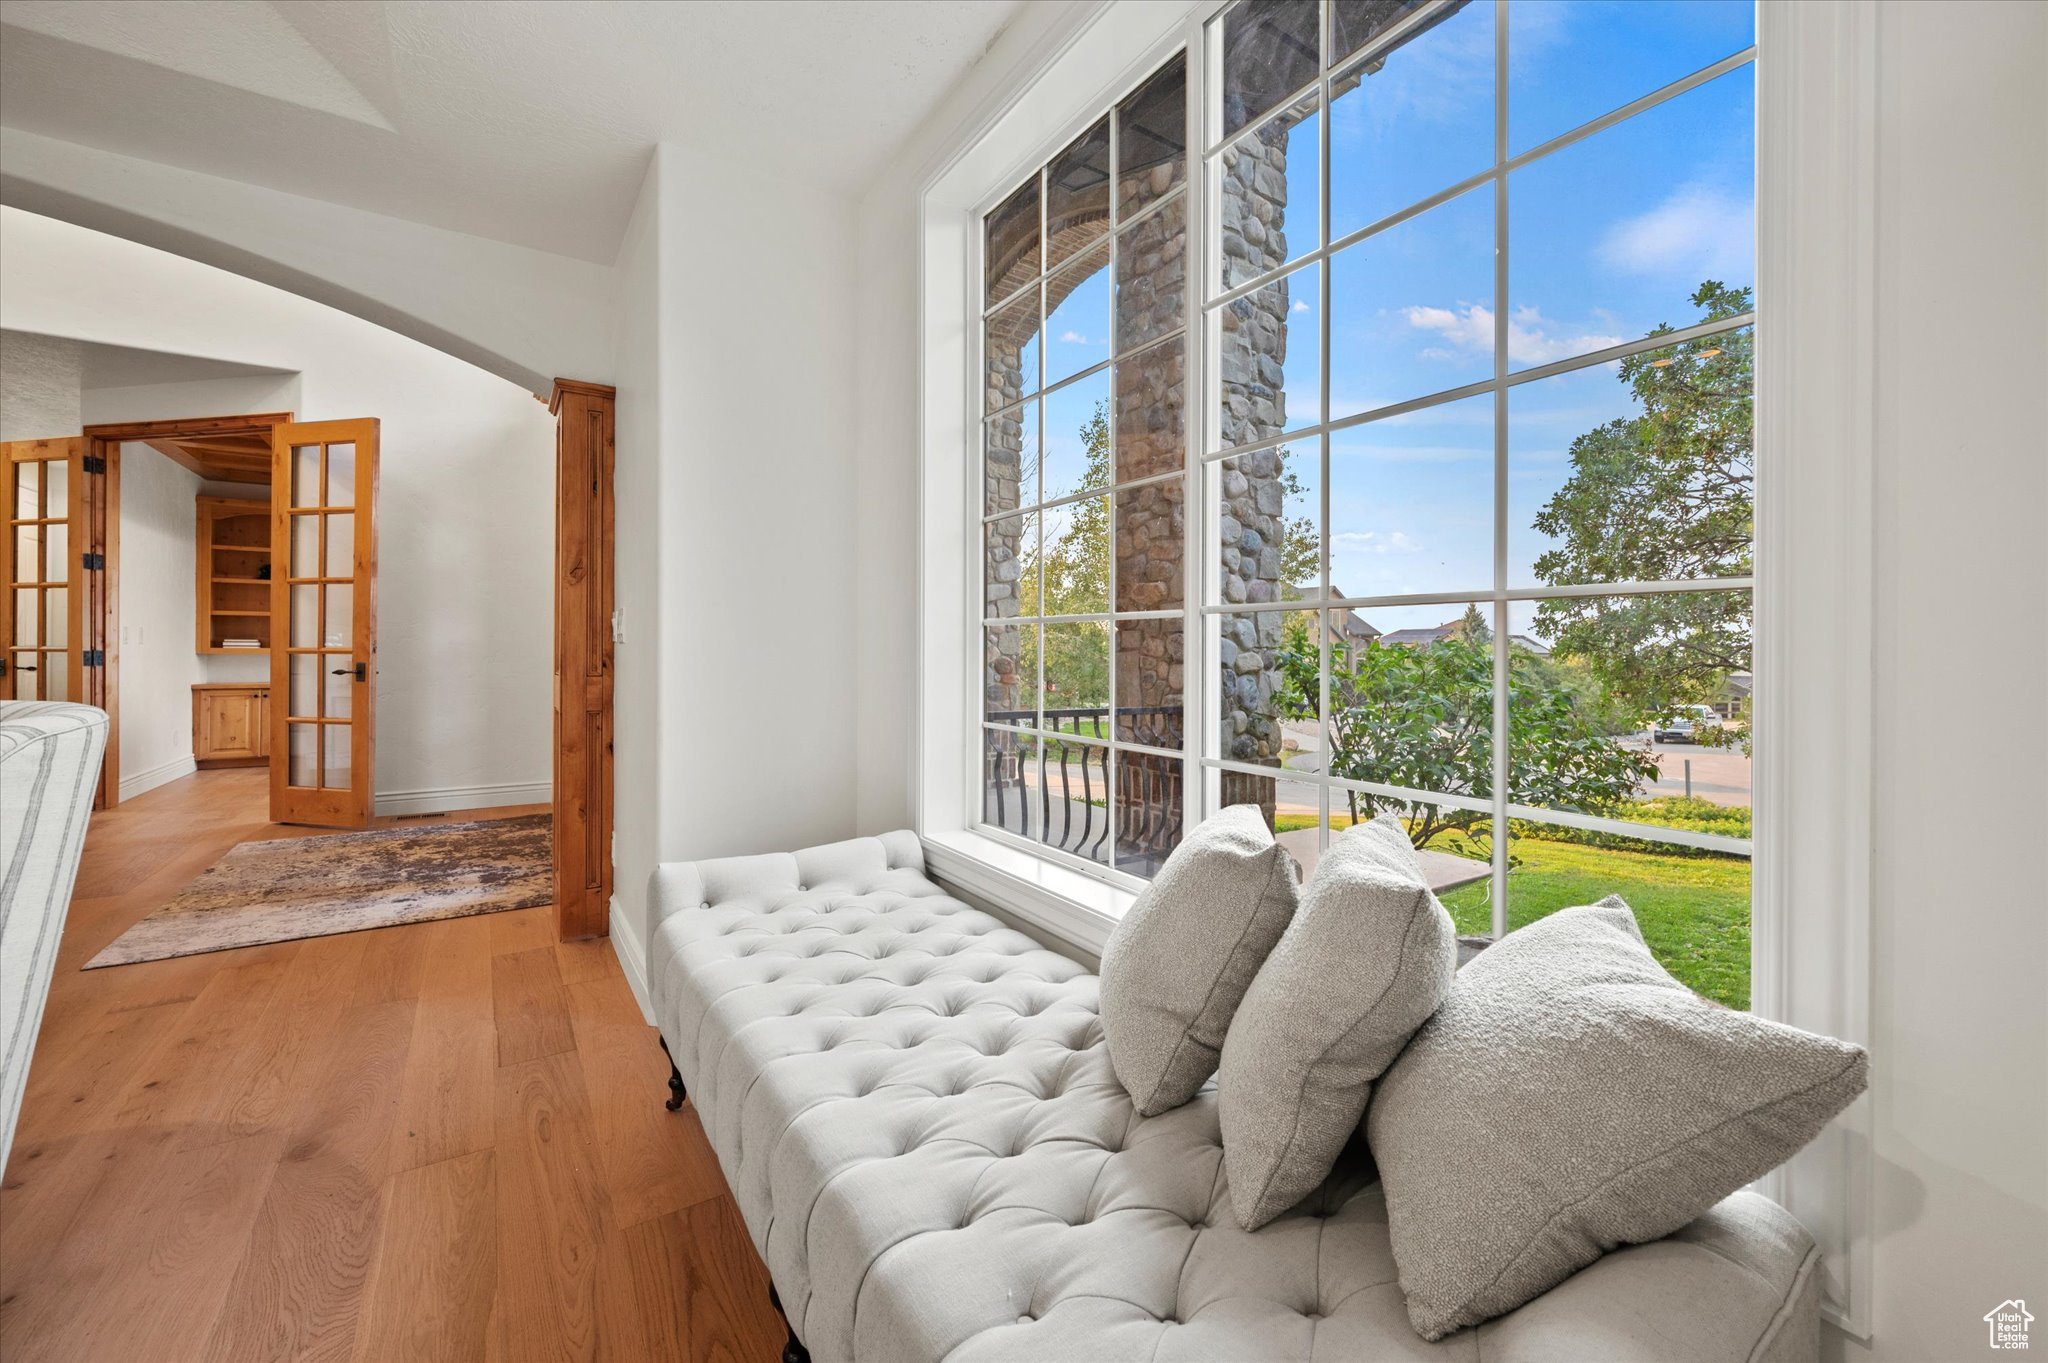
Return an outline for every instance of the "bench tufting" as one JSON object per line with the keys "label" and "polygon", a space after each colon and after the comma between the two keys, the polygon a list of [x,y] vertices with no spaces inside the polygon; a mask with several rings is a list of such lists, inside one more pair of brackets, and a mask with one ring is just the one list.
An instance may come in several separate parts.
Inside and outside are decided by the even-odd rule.
{"label": "bench tufting", "polygon": [[1818,1353],[1817,1250],[1792,1216],[1757,1194],[1738,1193],[1669,1239],[1612,1253],[1517,1312],[1428,1345],[1409,1328],[1390,1250],[1383,1198],[1368,1156],[1355,1148],[1315,1195],[1256,1234],[1239,1230],[1229,1209],[1213,1088],[1162,1116],[1139,1119],[1110,1069],[1097,1016],[1097,979],[1085,967],[951,897],[927,878],[915,834],[900,832],[797,852],[662,866],[652,878],[648,929],[649,986],[657,1019],[797,1335],[820,1363],[842,1360],[1378,1360],[1806,1360]]}

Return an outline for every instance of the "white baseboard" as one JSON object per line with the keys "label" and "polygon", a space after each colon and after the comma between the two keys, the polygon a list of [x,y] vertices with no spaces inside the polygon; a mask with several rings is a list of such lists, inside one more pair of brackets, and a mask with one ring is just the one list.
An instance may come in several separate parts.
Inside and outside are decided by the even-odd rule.
{"label": "white baseboard", "polygon": [[190,752],[143,770],[123,772],[119,784],[118,799],[125,802],[159,786],[193,773],[197,770],[194,756]]}
{"label": "white baseboard", "polygon": [[549,803],[552,799],[552,786],[549,781],[379,792],[375,800],[375,813],[380,816],[427,814],[515,805]]}
{"label": "white baseboard", "polygon": [[614,951],[644,1017],[652,1026],[654,1019],[649,1002],[646,974],[646,949],[641,934],[641,926],[632,915],[623,912],[615,894],[610,902],[609,929]]}

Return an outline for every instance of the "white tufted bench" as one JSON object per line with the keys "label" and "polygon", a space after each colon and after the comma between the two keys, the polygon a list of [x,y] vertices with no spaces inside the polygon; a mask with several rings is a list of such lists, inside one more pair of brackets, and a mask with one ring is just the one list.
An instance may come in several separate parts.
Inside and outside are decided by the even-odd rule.
{"label": "white tufted bench", "polygon": [[1139,1119],[1108,1065],[1097,1015],[1097,979],[1082,966],[951,897],[926,878],[917,837],[900,832],[797,852],[664,866],[653,877],[648,929],[649,983],[659,1028],[699,1112],[795,1333],[820,1363],[1012,1360],[1485,1360],[1496,1363],[1671,1359],[1792,1363],[1818,1354],[1817,1249],[1795,1219],[1761,1196],[1737,1194],[1670,1239],[1613,1253],[1511,1315],[1428,1345],[1409,1328],[1389,1246],[1383,1196],[1361,1145],[1305,1203],[1255,1234],[1239,1230],[1229,1212],[1213,1088],[1158,1118]]}

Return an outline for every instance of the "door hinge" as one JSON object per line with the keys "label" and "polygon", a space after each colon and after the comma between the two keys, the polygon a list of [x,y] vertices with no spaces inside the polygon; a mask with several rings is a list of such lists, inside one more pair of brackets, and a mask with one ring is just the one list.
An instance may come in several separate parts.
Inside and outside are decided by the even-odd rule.
{"label": "door hinge", "polygon": [[104,570],[106,565],[104,552],[87,552],[82,554],[82,567],[87,571]]}
{"label": "door hinge", "polygon": [[82,650],[82,665],[88,667],[105,667],[105,655],[104,650],[96,649]]}
{"label": "door hinge", "polygon": [[87,474],[104,474],[106,470],[106,462],[103,456],[91,455],[86,455],[81,458],[82,471]]}

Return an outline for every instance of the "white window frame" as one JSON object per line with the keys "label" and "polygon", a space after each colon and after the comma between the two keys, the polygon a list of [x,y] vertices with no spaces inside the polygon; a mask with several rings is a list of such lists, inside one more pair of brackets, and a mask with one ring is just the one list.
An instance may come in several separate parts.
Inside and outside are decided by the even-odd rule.
{"label": "white window frame", "polygon": [[[1756,829],[1752,892],[1752,1007],[1758,1014],[1869,1045],[1872,712],[1876,13],[1856,0],[1764,1],[1758,15],[1758,293],[1767,303],[1757,322]],[[981,308],[978,212],[1059,151],[1179,46],[1188,47],[1190,118],[1206,109],[1200,29],[1223,0],[1113,0],[1068,12],[1023,59],[1019,81],[984,108],[940,154],[917,199],[919,429],[918,682],[912,763],[917,824],[932,872],[963,893],[1092,954],[1133,899],[1134,887],[972,830],[979,780],[980,675],[966,664],[981,620],[978,482],[981,388],[972,365]],[[1760,1185],[1804,1222],[1824,1249],[1823,1314],[1846,1333],[1867,1340],[1871,1310],[1870,1095],[1864,1096],[1811,1147]],[[1189,130],[1189,195],[1205,195],[1206,139]],[[1191,546],[1210,542],[1206,490],[1196,483],[1188,521]],[[1211,741],[1191,684],[1184,740],[1192,757]],[[1189,410],[1189,459],[1208,451],[1206,402]],[[1214,800],[1212,782],[1188,774],[1190,826]],[[1206,260],[1202,218],[1190,213],[1190,261]],[[1206,632],[1190,640],[1190,669],[1204,668]],[[1885,1083],[1885,1056],[1873,1054],[1872,1089]],[[1191,270],[1189,300],[1199,308],[1205,283]],[[1190,549],[1186,559],[1200,572],[1211,555]],[[1205,581],[1188,602],[1207,601]]]}

